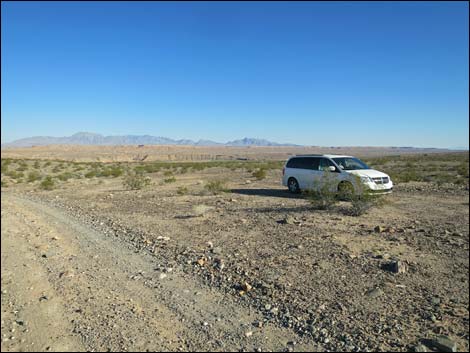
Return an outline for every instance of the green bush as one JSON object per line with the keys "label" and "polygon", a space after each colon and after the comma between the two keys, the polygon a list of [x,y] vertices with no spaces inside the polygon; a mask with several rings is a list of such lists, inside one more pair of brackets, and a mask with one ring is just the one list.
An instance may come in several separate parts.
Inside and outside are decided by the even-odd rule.
{"label": "green bush", "polygon": [[173,176],[173,172],[169,170],[168,170],[163,173],[165,177],[166,176]]}
{"label": "green bush", "polygon": [[39,173],[40,172],[34,171],[33,171],[29,173],[27,178],[27,182],[33,182],[38,180],[42,178],[41,177]]}
{"label": "green bush", "polygon": [[84,176],[87,178],[92,178],[97,176],[97,172],[96,170],[92,170],[86,173],[85,174]]}
{"label": "green bush", "polygon": [[1,183],[1,187],[8,187],[8,184],[4,181],[2,179]]}
{"label": "green bush", "polygon": [[172,183],[176,182],[176,178],[173,176],[168,178],[167,178],[163,180],[165,184],[166,183]]}
{"label": "green bush", "polygon": [[106,168],[97,175],[98,176],[108,177],[110,176],[114,177],[118,177],[122,175],[123,174],[123,170],[119,167],[113,166],[115,167]]}
{"label": "green bush", "polygon": [[214,180],[209,182],[205,185],[205,189],[210,192],[214,194],[217,194],[222,192],[226,192],[228,191],[226,187],[226,182],[221,180]]}
{"label": "green bush", "polygon": [[184,186],[180,186],[182,187],[178,187],[177,192],[178,195],[184,195],[188,193],[188,188]]}
{"label": "green bush", "polygon": [[266,170],[262,168],[252,173],[252,176],[256,178],[257,180],[261,180],[266,178]]}
{"label": "green bush", "polygon": [[51,176],[47,176],[40,184],[40,188],[44,190],[51,190],[54,188],[55,184]]}
{"label": "green bush", "polygon": [[309,196],[311,204],[314,209],[321,210],[330,210],[334,208],[338,201],[337,196],[337,181],[335,177],[332,172],[325,171],[320,179],[317,183],[316,187],[314,187],[314,191],[309,192]]}
{"label": "green bush", "polygon": [[69,172],[65,172],[63,173],[58,175],[57,178],[62,181],[66,181],[71,178],[73,178],[73,174]]}
{"label": "green bush", "polygon": [[123,181],[123,185],[126,189],[131,190],[139,190],[150,184],[150,178],[144,176],[143,173],[134,171],[129,173],[124,177]]}
{"label": "green bush", "polygon": [[348,214],[355,217],[360,216],[368,212],[372,208],[380,206],[384,204],[384,200],[382,197],[368,193],[364,193],[363,195],[356,195],[352,196],[350,200],[351,204],[351,208],[349,209]]}

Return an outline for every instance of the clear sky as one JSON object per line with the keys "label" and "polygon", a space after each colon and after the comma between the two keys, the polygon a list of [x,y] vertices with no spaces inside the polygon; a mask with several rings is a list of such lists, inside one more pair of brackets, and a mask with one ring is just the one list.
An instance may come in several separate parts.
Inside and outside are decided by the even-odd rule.
{"label": "clear sky", "polygon": [[247,136],[308,145],[341,146],[362,145],[391,146],[469,147],[469,6],[467,2],[372,3],[216,2],[181,3],[171,2],[1,2],[1,112],[2,142],[35,135],[66,136],[82,130],[110,135],[123,134],[147,134],[173,138],[210,139],[222,142]]}

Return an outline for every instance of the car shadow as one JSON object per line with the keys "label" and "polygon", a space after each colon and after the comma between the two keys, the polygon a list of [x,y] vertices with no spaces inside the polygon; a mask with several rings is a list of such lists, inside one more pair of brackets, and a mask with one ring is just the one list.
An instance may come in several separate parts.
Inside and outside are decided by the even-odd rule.
{"label": "car shadow", "polygon": [[281,198],[300,199],[304,199],[306,195],[298,194],[291,194],[288,190],[278,189],[263,189],[257,188],[259,189],[231,189],[232,193],[244,195],[261,196],[274,197]]}

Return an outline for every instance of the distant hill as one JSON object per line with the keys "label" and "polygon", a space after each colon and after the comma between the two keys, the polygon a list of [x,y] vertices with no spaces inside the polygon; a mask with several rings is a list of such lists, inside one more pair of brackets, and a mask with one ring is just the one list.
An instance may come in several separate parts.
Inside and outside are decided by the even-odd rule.
{"label": "distant hill", "polygon": [[61,144],[68,145],[178,145],[201,146],[291,146],[299,146],[294,144],[286,144],[268,141],[268,140],[253,138],[245,138],[224,143],[220,143],[208,140],[203,140],[195,141],[187,139],[176,140],[164,137],[159,137],[147,135],[104,136],[99,134],[86,132],[80,132],[71,136],[65,137],[61,137],[39,136],[20,139],[9,143],[1,144],[2,148],[15,147],[25,147],[51,145]]}

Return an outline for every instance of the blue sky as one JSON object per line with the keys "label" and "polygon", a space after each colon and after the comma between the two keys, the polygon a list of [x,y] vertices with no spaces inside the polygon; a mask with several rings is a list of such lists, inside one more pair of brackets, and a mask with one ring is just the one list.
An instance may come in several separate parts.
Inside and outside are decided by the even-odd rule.
{"label": "blue sky", "polygon": [[176,138],[205,139],[224,141],[247,136],[308,145],[341,146],[364,145],[387,146],[468,147],[469,133],[469,23],[467,2],[376,3],[212,2],[185,3],[167,2],[2,2],[1,27],[1,86],[2,142],[35,135],[65,136],[82,130],[106,134],[146,134]]}

